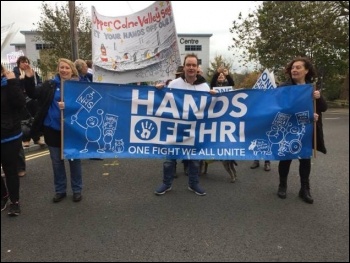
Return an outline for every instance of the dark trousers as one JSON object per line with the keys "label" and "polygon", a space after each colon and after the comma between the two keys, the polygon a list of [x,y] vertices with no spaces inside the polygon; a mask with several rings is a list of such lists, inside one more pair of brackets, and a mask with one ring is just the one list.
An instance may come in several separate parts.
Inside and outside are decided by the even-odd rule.
{"label": "dark trousers", "polygon": [[26,164],[25,155],[23,147],[20,147],[19,153],[17,158],[18,160],[18,172],[26,171]]}
{"label": "dark trousers", "polygon": [[1,164],[6,178],[1,178],[1,197],[9,196],[12,203],[19,201],[19,191],[20,183],[18,173],[18,158],[19,152],[22,147],[21,138],[8,142],[1,144]]}
{"label": "dark trousers", "polygon": [[[299,170],[300,180],[303,181],[308,181],[309,179],[310,174],[311,170],[311,159],[299,159]],[[280,179],[285,179],[286,181],[289,173],[290,167],[292,160],[283,160],[279,162],[279,166],[278,167]]]}

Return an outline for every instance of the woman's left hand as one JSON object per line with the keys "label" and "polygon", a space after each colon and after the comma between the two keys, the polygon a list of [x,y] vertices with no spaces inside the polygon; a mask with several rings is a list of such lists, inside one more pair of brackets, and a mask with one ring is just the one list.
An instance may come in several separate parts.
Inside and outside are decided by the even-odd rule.
{"label": "woman's left hand", "polygon": [[319,115],[316,113],[314,113],[314,122],[317,122],[319,118]]}
{"label": "woman's left hand", "polygon": [[58,102],[59,109],[62,110],[65,108],[65,103],[63,101],[59,101],[61,102]]}
{"label": "woman's left hand", "polygon": [[319,99],[321,95],[320,92],[321,91],[316,90],[316,92],[315,90],[313,94],[314,98],[315,99]]}

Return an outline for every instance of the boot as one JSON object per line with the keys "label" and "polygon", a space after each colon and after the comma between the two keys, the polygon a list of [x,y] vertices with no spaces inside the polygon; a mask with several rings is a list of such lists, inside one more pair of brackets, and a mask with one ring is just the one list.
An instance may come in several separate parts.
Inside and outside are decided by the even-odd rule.
{"label": "boot", "polygon": [[280,175],[280,182],[277,194],[281,199],[286,199],[287,182],[287,177],[281,177]]}
{"label": "boot", "polygon": [[259,167],[260,165],[259,160],[254,160],[254,161],[250,167],[251,169],[255,169]]}
{"label": "boot", "polygon": [[303,201],[307,203],[312,204],[314,200],[313,199],[311,195],[310,190],[309,180],[302,180],[301,184],[301,188],[299,192],[299,197],[302,198]]}

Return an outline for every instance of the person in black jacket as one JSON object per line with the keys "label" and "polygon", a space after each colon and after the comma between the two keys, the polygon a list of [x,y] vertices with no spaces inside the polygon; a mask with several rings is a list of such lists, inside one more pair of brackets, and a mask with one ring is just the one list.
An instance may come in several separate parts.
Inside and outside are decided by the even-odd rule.
{"label": "person in black jacket", "polygon": [[[30,129],[30,125],[26,125],[25,123],[30,123],[32,119],[36,113],[37,107],[37,100],[29,98],[26,93],[25,69],[32,71],[29,59],[25,56],[20,56],[17,60],[17,66],[13,70],[16,77],[20,82],[20,86],[26,98],[26,105],[23,110],[21,114],[22,126],[22,141],[23,147],[30,147],[31,136]],[[18,160],[19,164],[18,165],[18,175],[21,177],[26,175],[26,165],[25,156],[23,148],[21,148],[19,153]],[[34,86],[40,85],[41,81],[37,73],[34,71]],[[38,145],[42,146],[46,144],[40,140],[40,135],[32,138],[35,144],[40,144]]]}
{"label": "person in black jacket", "polygon": [[[24,94],[20,87],[19,81],[16,78],[14,73],[7,70],[1,64],[1,163],[5,176],[6,177],[1,177],[1,211],[5,210],[9,199],[11,202],[8,215],[13,216],[17,216],[21,213],[19,202],[19,192],[20,184],[17,170],[18,166],[17,158],[21,147],[22,147],[21,114],[26,102]],[[30,82],[34,79],[29,77],[26,72],[25,80]]]}
{"label": "person in black jacket", "polygon": [[[312,83],[316,75],[315,69],[309,59],[305,57],[299,57],[292,60],[287,66],[285,70],[286,74],[289,76],[289,80],[278,87],[305,84]],[[316,135],[317,145],[313,145],[313,148],[325,154],[327,152],[324,141],[322,123],[322,112],[327,111],[327,104],[325,100],[318,89],[313,92],[313,98],[316,104],[316,112],[314,112],[314,121],[316,121],[316,127],[317,131]],[[311,204],[314,202],[310,192],[310,184],[309,180],[311,169],[311,158],[306,159],[299,159],[299,168],[301,187],[299,193],[299,197],[305,202]],[[290,167],[292,160],[281,160],[278,167],[279,173],[279,179],[280,181],[277,195],[281,198],[286,199],[287,181]]]}
{"label": "person in black jacket", "polygon": [[[20,56],[17,60],[17,66],[12,70],[15,74],[16,78],[20,79],[20,85],[25,95],[26,99],[26,106],[22,114],[22,121],[27,120],[35,116],[37,109],[37,101],[38,100],[29,98],[26,94],[25,84],[24,80],[25,74],[25,69],[29,67],[31,67],[29,59],[25,56]],[[26,129],[27,130],[22,130],[23,134],[22,142],[24,147],[29,147],[30,145],[30,140],[33,139],[34,144],[40,144],[38,145],[42,146],[46,144],[40,140],[40,136],[33,138],[31,138],[30,134],[30,130]],[[35,85],[36,87],[41,85],[41,80],[37,73],[37,72],[34,71],[34,77]]]}
{"label": "person in black jacket", "polygon": [[210,84],[210,88],[212,89],[215,87],[232,86],[233,88],[235,84],[233,79],[229,73],[228,69],[227,69],[222,66],[221,66],[217,69],[216,73],[213,76]]}

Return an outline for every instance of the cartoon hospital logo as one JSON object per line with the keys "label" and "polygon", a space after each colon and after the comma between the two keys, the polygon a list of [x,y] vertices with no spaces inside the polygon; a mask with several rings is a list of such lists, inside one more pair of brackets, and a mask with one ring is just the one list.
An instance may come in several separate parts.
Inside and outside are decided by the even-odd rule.
{"label": "cartoon hospital logo", "polygon": [[158,131],[158,129],[156,124],[154,121],[147,119],[149,120],[141,120],[136,123],[135,128],[135,133],[139,140],[149,140],[153,139],[156,135]]}

